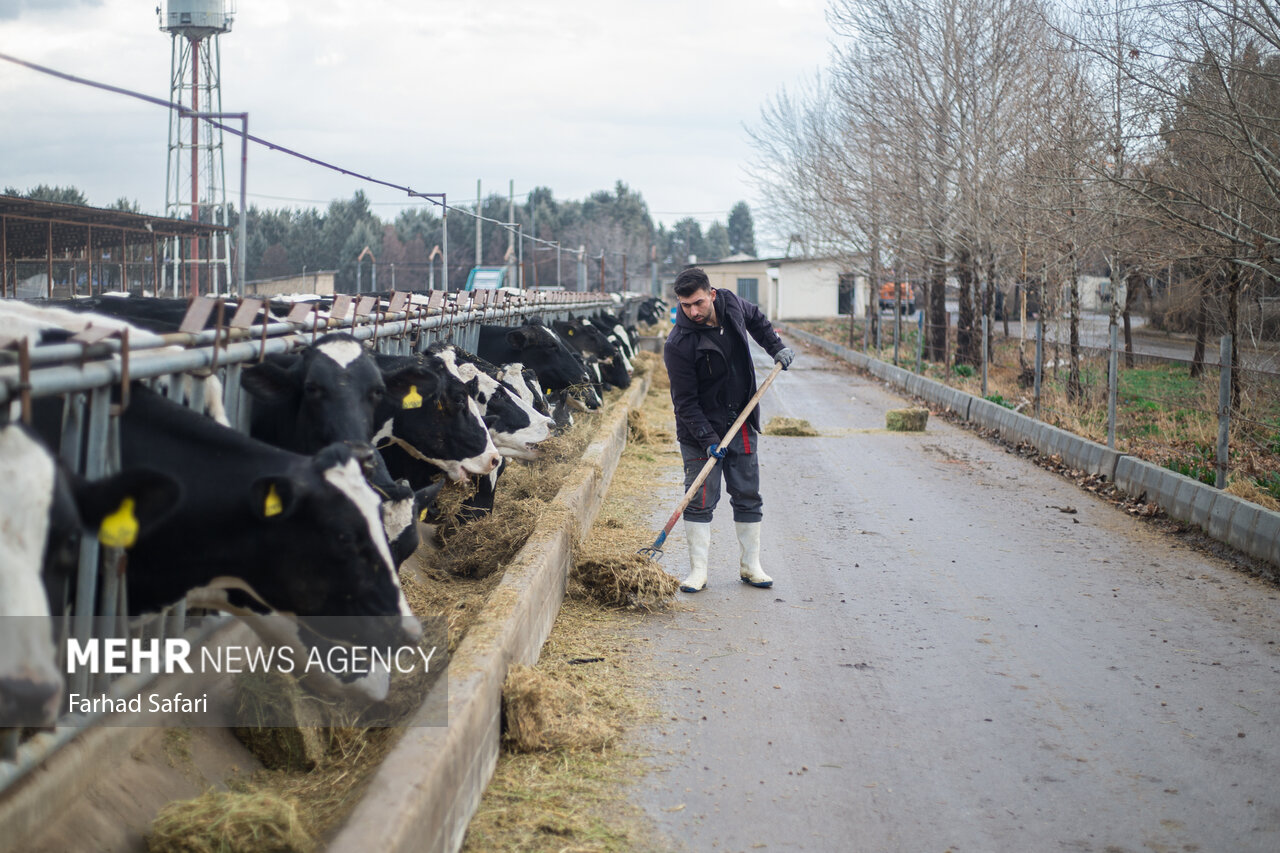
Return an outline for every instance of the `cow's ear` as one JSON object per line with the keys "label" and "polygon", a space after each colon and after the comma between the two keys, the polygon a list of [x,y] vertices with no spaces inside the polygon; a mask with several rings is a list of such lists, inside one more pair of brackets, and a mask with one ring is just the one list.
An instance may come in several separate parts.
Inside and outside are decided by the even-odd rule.
{"label": "cow's ear", "polygon": [[299,384],[291,369],[298,363],[298,356],[291,354],[288,360],[273,358],[244,369],[241,374],[241,387],[253,397],[264,400],[283,399],[289,398],[296,394],[299,388]]}
{"label": "cow's ear", "polygon": [[438,392],[439,379],[437,375],[424,367],[410,366],[391,372],[384,372],[383,377],[386,386],[388,399],[397,401],[401,408],[418,408],[422,406],[424,394],[429,397]]}
{"label": "cow's ear", "polygon": [[282,520],[288,518],[296,508],[297,500],[297,490],[294,483],[290,478],[282,476],[272,476],[258,479],[251,485],[249,498],[251,512],[258,518],[265,521]]}
{"label": "cow's ear", "polygon": [[524,349],[531,345],[532,342],[530,334],[520,327],[516,327],[507,332],[506,338],[509,344],[517,349]]}
{"label": "cow's ear", "polygon": [[149,469],[138,468],[123,472],[101,481],[89,482],[76,477],[71,484],[83,526],[96,532],[101,542],[110,547],[131,547],[163,523],[175,510],[181,501],[183,490],[179,482],[169,475]]}

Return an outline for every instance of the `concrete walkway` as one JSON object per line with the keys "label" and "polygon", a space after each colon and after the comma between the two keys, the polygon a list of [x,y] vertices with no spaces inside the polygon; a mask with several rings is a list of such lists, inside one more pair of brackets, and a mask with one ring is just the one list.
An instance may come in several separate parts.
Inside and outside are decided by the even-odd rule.
{"label": "concrete walkway", "polygon": [[[773,590],[758,590],[738,583],[736,545],[726,496],[715,521],[709,590],[685,598],[689,609],[650,621],[658,669],[671,674],[653,685],[664,722],[644,734],[654,769],[640,784],[639,800],[673,845],[691,850],[990,851],[1275,851],[1280,844],[1280,592],[1159,533],[1020,457],[934,418],[924,434],[884,433],[884,411],[904,400],[809,350],[766,396],[764,414],[807,418],[823,438],[762,438],[765,569],[776,579]],[[667,549],[666,568],[682,577],[688,562],[679,525]],[[652,520],[659,527],[682,491],[673,470]]]}

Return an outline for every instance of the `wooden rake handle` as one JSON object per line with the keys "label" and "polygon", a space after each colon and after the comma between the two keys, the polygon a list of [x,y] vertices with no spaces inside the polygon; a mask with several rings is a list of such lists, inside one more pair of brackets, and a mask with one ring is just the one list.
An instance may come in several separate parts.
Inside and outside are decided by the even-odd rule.
{"label": "wooden rake handle", "polygon": [[[689,488],[662,530],[653,548],[659,549],[681,514],[690,502],[711,471],[720,460],[711,455],[707,460],[701,471]],[[781,363],[775,363],[773,368],[752,398],[749,401],[717,446],[717,450],[722,450],[728,446],[734,436],[754,410],[762,396],[783,368]]]}

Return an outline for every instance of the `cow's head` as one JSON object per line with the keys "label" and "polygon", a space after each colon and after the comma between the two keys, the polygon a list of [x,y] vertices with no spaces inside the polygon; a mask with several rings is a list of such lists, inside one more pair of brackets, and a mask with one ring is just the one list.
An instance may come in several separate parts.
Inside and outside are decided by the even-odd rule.
{"label": "cow's head", "polygon": [[477,403],[494,444],[502,455],[514,458],[533,459],[537,457],[536,444],[548,438],[554,425],[550,418],[539,413],[515,389],[498,378],[498,369],[452,345],[435,345],[433,351],[455,377],[464,382]]}
{"label": "cow's head", "polygon": [[[221,573],[187,595],[192,606],[212,607],[234,613],[270,644],[291,646],[304,661],[313,649],[326,656],[332,646],[396,647],[417,642],[422,632],[403,595],[383,527],[380,499],[365,479],[361,465],[348,446],[336,444],[311,457],[297,457],[285,472],[256,478],[245,490],[249,518],[263,558],[224,568]],[[335,674],[327,671],[309,673],[314,687],[331,695],[356,695],[378,701],[386,696],[390,673],[376,669],[369,672]]]}
{"label": "cow's head", "polygon": [[547,389],[560,390],[585,384],[589,381],[583,366],[572,351],[555,332],[539,323],[527,322],[509,330],[506,335],[508,344],[518,352],[520,361],[536,373],[542,386]]}
{"label": "cow's head", "polygon": [[312,346],[300,352],[273,356],[243,372],[242,385],[254,398],[272,403],[288,422],[280,431],[287,439],[281,444],[294,452],[313,453],[334,442],[367,444],[375,431],[375,412],[384,397],[403,395],[410,376],[385,377],[376,362],[362,344],[347,333],[332,333],[322,337]]}
{"label": "cow's head", "polygon": [[379,425],[373,439],[378,446],[396,445],[414,458],[435,465],[454,480],[460,480],[471,474],[487,474],[497,466],[500,458],[473,395],[479,382],[465,383],[435,354],[429,353],[407,359],[383,359],[384,370],[393,370],[398,365],[404,376],[410,377],[404,392],[388,395],[378,409],[376,419]]}

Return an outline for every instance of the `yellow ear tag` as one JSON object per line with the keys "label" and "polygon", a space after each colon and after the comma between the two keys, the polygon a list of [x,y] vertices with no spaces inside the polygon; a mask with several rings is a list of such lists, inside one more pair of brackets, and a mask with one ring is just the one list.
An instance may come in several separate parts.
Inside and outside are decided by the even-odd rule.
{"label": "yellow ear tag", "polygon": [[567,335],[569,336],[573,336],[574,334],[574,330],[572,329],[568,329],[567,331]]}
{"label": "yellow ear tag", "polygon": [[409,390],[402,399],[402,408],[407,409],[411,409],[420,408],[423,403],[423,398],[415,386],[411,386]]}
{"label": "yellow ear tag", "polygon": [[263,513],[265,517],[272,517],[283,513],[283,503],[278,493],[274,484],[271,484],[264,501]]}
{"label": "yellow ear tag", "polygon": [[545,396],[549,396],[552,394],[552,390],[548,387],[545,392]]}
{"label": "yellow ear tag", "polygon": [[101,523],[98,535],[100,542],[107,547],[125,548],[135,545],[139,528],[139,524],[134,513],[135,502],[133,498],[125,497],[117,510],[104,518]]}
{"label": "yellow ear tag", "polygon": [[420,513],[419,520],[425,524],[428,520],[428,515],[429,509],[423,509]]}

